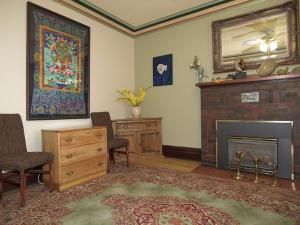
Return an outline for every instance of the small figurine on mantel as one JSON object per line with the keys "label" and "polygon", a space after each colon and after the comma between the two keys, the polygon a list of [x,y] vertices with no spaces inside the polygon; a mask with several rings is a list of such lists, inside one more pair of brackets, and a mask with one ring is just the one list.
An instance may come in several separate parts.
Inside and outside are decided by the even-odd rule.
{"label": "small figurine on mantel", "polygon": [[194,56],[194,60],[191,63],[189,67],[191,67],[189,68],[195,70],[197,78],[199,83],[202,83],[203,82],[203,78],[207,78],[208,77],[207,74],[207,70],[204,69],[204,67],[202,67],[199,61],[199,58],[196,56]]}
{"label": "small figurine on mantel", "polygon": [[233,75],[235,75],[235,79],[242,79],[246,78],[247,74],[244,70],[245,70],[246,65],[244,59],[239,56],[235,59],[234,63],[235,69],[238,71]]}
{"label": "small figurine on mantel", "polygon": [[289,72],[288,73],[289,69],[290,68],[286,67],[284,68],[280,68],[276,71],[277,75],[287,75]]}

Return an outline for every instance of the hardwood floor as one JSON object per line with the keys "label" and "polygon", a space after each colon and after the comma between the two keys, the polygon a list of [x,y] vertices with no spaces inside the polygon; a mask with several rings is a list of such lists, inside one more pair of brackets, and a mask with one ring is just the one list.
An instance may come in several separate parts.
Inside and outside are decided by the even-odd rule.
{"label": "hardwood floor", "polygon": [[[180,159],[168,157],[165,157],[159,154],[155,153],[144,153],[139,155],[135,154],[131,154],[131,162],[134,164],[146,166],[166,168],[173,169],[184,172],[191,172],[206,175],[219,177],[227,179],[235,179],[235,171],[229,170],[225,170],[217,169],[212,167],[202,166],[201,162],[197,161]],[[299,179],[293,182],[289,180],[283,179],[278,179],[278,183],[280,187],[289,189],[295,191],[300,191],[300,181]],[[268,186],[271,186],[273,182],[273,176],[259,175],[259,182]],[[242,172],[243,177],[242,181],[253,182],[255,175],[251,173]]]}
{"label": "hardwood floor", "polygon": [[130,155],[131,161],[134,165],[135,164],[154,167],[166,168],[173,169],[184,172],[191,172],[201,165],[200,161],[196,161],[181,159],[173,158],[169,157],[165,157],[159,153],[144,153],[142,154],[132,154]]}

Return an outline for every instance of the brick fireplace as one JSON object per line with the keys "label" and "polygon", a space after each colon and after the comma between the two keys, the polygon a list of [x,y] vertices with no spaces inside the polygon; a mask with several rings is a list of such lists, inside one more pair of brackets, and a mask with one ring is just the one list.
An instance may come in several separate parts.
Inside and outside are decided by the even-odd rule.
{"label": "brick fireplace", "polygon": [[[295,175],[300,177],[300,74],[289,75],[263,77],[252,77],[245,79],[219,82],[203,83],[196,84],[201,90],[201,139],[202,145],[201,150],[202,164],[212,166],[216,166],[216,142],[217,138],[216,127],[216,121],[221,120],[256,121],[293,121],[292,140],[294,153],[293,162]],[[243,96],[250,96],[250,99],[245,101]]]}

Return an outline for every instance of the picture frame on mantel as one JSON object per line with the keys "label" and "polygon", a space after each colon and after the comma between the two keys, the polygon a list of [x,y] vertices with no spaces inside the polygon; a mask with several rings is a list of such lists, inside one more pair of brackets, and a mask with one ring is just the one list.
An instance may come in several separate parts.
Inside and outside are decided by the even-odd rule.
{"label": "picture frame on mantel", "polygon": [[63,16],[30,2],[27,2],[27,63],[26,102],[27,120],[73,119],[90,118],[89,94],[90,66],[90,27]]}
{"label": "picture frame on mantel", "polygon": [[212,22],[213,64],[213,73],[219,73],[233,71],[235,70],[234,62],[237,57],[241,57],[245,62],[246,69],[254,69],[259,67],[263,61],[271,59],[275,61],[277,65],[287,65],[299,63],[299,35],[297,35],[297,1],[290,1],[277,6],[226,19]]}

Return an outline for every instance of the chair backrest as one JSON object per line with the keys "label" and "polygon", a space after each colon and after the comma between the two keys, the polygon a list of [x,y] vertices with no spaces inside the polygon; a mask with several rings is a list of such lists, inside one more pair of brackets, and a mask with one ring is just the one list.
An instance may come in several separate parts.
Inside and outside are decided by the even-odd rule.
{"label": "chair backrest", "polygon": [[14,155],[25,152],[27,151],[22,120],[19,114],[0,114],[0,155]]}
{"label": "chair backrest", "polygon": [[112,123],[109,112],[92,112],[91,115],[92,121],[92,125],[95,126],[106,126],[107,132],[107,137],[108,139],[112,139],[114,136],[113,132]]}

